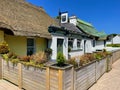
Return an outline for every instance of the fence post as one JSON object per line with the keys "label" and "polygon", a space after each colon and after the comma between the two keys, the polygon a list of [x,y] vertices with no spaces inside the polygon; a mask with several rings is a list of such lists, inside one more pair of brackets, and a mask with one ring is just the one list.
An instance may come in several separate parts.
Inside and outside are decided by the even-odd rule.
{"label": "fence post", "polygon": [[59,87],[59,90],[63,90],[63,70],[59,70],[58,73],[59,71],[59,78],[58,76],[59,83],[58,81],[59,86],[58,84]]}
{"label": "fence post", "polygon": [[2,59],[0,55],[0,79],[2,79]]}
{"label": "fence post", "polygon": [[20,63],[18,63],[18,85],[21,90],[22,88],[22,64]]}
{"label": "fence post", "polygon": [[45,69],[47,70],[46,73],[46,87],[47,89],[45,90],[50,90],[50,68],[48,67]]}
{"label": "fence post", "polygon": [[72,90],[74,90],[74,68],[73,66],[71,71],[72,77],[71,81],[72,83],[71,82]]}

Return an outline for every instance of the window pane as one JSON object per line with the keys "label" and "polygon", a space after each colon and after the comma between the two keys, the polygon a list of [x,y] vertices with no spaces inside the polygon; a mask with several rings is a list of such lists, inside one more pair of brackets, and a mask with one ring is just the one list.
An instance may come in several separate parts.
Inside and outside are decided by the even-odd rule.
{"label": "window pane", "polygon": [[68,38],[68,46],[71,48],[73,48],[73,43],[74,39],[72,38]]}
{"label": "window pane", "polygon": [[62,20],[63,22],[66,21],[66,16],[62,16]]}
{"label": "window pane", "polygon": [[81,39],[77,39],[77,48],[80,48],[81,46]]}
{"label": "window pane", "polygon": [[27,41],[27,55],[32,55],[34,52],[34,39],[30,38],[28,38]]}
{"label": "window pane", "polygon": [[34,40],[32,39],[27,39],[27,46],[34,46]]}

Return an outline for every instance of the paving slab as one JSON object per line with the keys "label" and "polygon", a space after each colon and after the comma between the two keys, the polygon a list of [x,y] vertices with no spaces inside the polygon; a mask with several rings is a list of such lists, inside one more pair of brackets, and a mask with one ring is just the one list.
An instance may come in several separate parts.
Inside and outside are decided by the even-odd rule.
{"label": "paving slab", "polygon": [[20,89],[16,86],[5,80],[0,80],[0,90],[22,90]]}

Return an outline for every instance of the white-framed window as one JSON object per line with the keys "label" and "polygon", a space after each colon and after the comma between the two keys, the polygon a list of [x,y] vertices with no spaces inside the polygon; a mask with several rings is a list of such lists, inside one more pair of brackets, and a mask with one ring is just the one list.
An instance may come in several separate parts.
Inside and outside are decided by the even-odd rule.
{"label": "white-framed window", "polygon": [[34,38],[27,38],[27,55],[32,55],[35,51],[35,42]]}
{"label": "white-framed window", "polygon": [[77,49],[80,49],[81,47],[81,42],[82,40],[81,39],[77,39]]}
{"label": "white-framed window", "polygon": [[62,22],[65,22],[66,20],[66,15],[63,15],[62,18]]}
{"label": "white-framed window", "polygon": [[68,21],[68,13],[66,12],[67,13],[62,13],[61,16],[61,23],[67,23]]}

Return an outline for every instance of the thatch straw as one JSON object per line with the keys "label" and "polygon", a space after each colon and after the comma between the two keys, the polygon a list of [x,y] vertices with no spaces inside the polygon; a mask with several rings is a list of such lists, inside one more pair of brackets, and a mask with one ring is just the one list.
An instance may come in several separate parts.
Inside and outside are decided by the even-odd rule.
{"label": "thatch straw", "polygon": [[50,37],[50,33],[48,31],[48,27],[51,25],[56,25],[57,27],[57,23],[47,14],[43,8],[39,7],[37,7],[29,3],[25,2],[25,0],[0,0],[0,28],[4,28],[9,29],[13,31],[14,35],[27,36],[35,36],[48,38]]}

